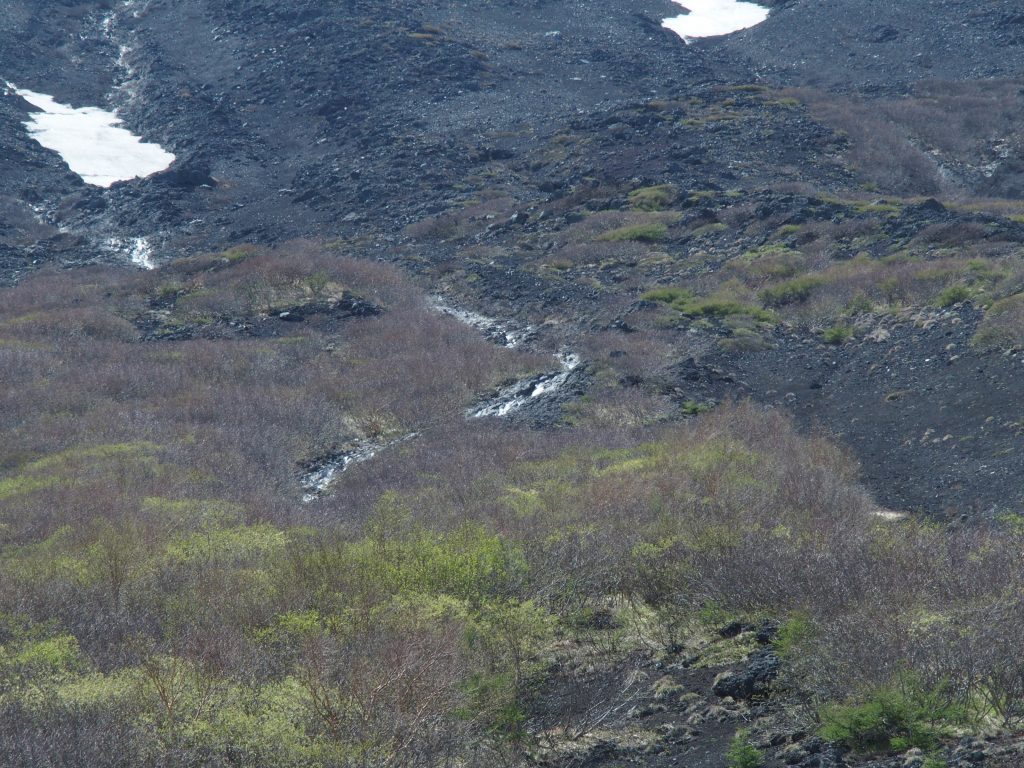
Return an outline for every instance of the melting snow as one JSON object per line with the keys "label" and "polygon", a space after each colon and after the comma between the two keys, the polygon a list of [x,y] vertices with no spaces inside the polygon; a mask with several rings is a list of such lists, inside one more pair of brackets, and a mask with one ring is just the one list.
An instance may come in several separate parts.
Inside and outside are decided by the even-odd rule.
{"label": "melting snow", "polygon": [[116,238],[109,238],[106,242],[107,247],[114,252],[126,254],[135,265],[143,269],[150,270],[157,266],[152,259],[153,249],[149,240],[143,237],[127,238]]}
{"label": "melting snow", "polygon": [[21,97],[41,111],[32,113],[25,124],[31,136],[43,146],[57,152],[72,170],[88,184],[109,188],[113,183],[148,176],[166,169],[175,160],[175,156],[156,144],[146,143],[126,129],[118,127],[122,122],[115,113],[92,107],[75,108],[60,103],[50,96],[18,88],[7,82],[8,90]]}
{"label": "melting snow", "polygon": [[755,26],[766,20],[769,14],[769,9],[752,3],[739,0],[672,0],[687,9],[690,13],[663,20],[663,26],[676,33],[688,43],[694,39],[728,34]]}

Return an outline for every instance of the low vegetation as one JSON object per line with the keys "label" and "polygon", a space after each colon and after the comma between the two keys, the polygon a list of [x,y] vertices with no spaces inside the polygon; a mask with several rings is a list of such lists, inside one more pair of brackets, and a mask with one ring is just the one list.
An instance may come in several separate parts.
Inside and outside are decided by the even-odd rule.
{"label": "low vegetation", "polygon": [[1007,348],[1016,348],[1024,345],[1024,293],[1017,293],[993,303],[987,313],[974,338],[975,344],[982,347]]}
{"label": "low vegetation", "polygon": [[671,206],[676,200],[678,193],[674,185],[667,184],[653,186],[636,189],[629,193],[628,200],[631,207],[641,211],[661,211]]}
{"label": "low vegetation", "polygon": [[762,753],[757,747],[749,742],[749,732],[741,729],[735,736],[726,754],[728,768],[761,768],[764,760]]}
{"label": "low vegetation", "polygon": [[666,225],[661,223],[650,223],[629,225],[610,230],[601,234],[598,238],[599,241],[617,242],[626,241],[655,242],[665,239],[669,233]]}
{"label": "low vegetation", "polygon": [[[473,332],[425,309],[414,290],[386,268],[317,257],[317,250],[298,245],[288,253],[180,262],[146,276],[80,272],[39,276],[6,293],[0,308],[4,445],[0,463],[0,751],[16,765],[37,765],[35,754],[74,754],[83,765],[389,766],[492,765],[517,759],[540,735],[531,707],[565,641],[606,664],[644,650],[672,656],[725,616],[788,618],[778,642],[785,663],[784,690],[818,714],[823,735],[859,750],[933,745],[955,724],[1017,721],[1023,674],[1017,649],[1022,541],[1017,531],[947,531],[920,522],[888,523],[875,517],[849,457],[821,438],[799,438],[783,417],[746,405],[722,407],[690,421],[644,431],[585,429],[548,436],[458,418],[474,391],[531,360],[478,340]],[[343,474],[334,495],[303,505],[297,479],[301,460],[346,436],[416,430],[423,436]],[[338,320],[311,310],[346,292],[372,303],[379,313]],[[761,753],[741,733],[728,753],[733,766],[759,766]],[[155,313],[180,324],[184,337],[144,341]],[[686,292],[663,291],[648,298],[683,310],[704,304]],[[736,663],[750,648],[741,643],[705,660],[707,664]],[[309,314],[301,324],[274,316],[278,309],[302,305]],[[179,308],[201,296],[207,324]],[[231,329],[207,339],[200,334],[210,323]],[[669,680],[658,695],[678,695]]]}
{"label": "low vegetation", "polygon": [[[654,393],[628,400],[618,382],[652,375],[678,350],[678,338],[647,334],[595,335],[587,341],[597,393],[565,409],[569,429],[543,433],[463,416],[480,393],[551,363],[543,356],[503,349],[431,308],[419,290],[391,268],[344,258],[321,246],[295,242],[277,251],[245,249],[181,260],[144,275],[104,269],[40,274],[3,293],[0,312],[0,619],[0,752],[15,765],[41,766],[37,755],[69,754],[96,768],[121,765],[356,766],[514,765],[541,743],[577,738],[593,726],[571,706],[537,708],[567,656],[610,669],[646,654],[671,663],[699,647],[701,666],[738,665],[754,646],[750,634],[708,650],[707,638],[728,622],[779,624],[773,645],[783,667],[774,691],[804,712],[802,726],[854,752],[930,749],[964,730],[1020,726],[1024,671],[1019,655],[1024,528],[1013,519],[967,529],[879,518],[850,457],[823,437],[799,437],[785,417],[745,404],[710,405]],[[1005,251],[822,258],[798,228],[771,227],[783,239],[724,258],[722,273],[675,281],[673,254],[651,257],[647,243],[669,237],[676,190],[635,189],[628,212],[594,213],[553,249],[584,265],[598,247],[606,257],[649,258],[666,279],[633,285],[637,308],[656,327],[710,328],[730,343],[752,345],[781,319],[815,319],[824,343],[843,344],[854,335],[853,315],[913,301],[947,307],[966,300],[990,304],[976,343],[1003,346],[1022,343],[1017,265]],[[300,475],[309,463],[361,440],[382,442],[415,434],[342,473],[326,496],[304,503]],[[740,731],[726,754],[733,768],[761,766],[764,744]],[[669,678],[651,685],[657,701],[674,701],[686,693]]]}
{"label": "low vegetation", "polygon": [[697,297],[689,289],[673,288],[664,288],[647,292],[643,297],[647,301],[659,302],[668,306],[687,317],[726,317],[736,315],[748,316],[763,322],[769,322],[774,318],[771,313],[763,309],[726,297]]}

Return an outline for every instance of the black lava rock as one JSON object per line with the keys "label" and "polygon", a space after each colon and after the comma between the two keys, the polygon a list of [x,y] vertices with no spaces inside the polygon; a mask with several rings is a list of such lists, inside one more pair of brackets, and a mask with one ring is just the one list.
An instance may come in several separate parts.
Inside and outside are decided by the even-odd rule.
{"label": "black lava rock", "polygon": [[771,650],[759,650],[750,656],[745,667],[739,670],[724,673],[713,683],[713,692],[720,697],[728,696],[738,700],[745,700],[768,695],[772,681],[777,677],[780,663],[777,655]]}

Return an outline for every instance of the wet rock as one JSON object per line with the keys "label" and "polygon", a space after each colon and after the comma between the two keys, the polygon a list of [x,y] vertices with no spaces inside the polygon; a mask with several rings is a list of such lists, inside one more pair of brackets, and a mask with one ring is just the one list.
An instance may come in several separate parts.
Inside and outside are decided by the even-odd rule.
{"label": "wet rock", "polygon": [[467,413],[470,418],[504,418],[511,417],[531,419],[546,413],[545,418],[549,417],[552,406],[560,408],[562,402],[579,394],[586,386],[587,373],[578,356],[573,354],[558,355],[562,370],[542,374],[509,384],[489,396]]}

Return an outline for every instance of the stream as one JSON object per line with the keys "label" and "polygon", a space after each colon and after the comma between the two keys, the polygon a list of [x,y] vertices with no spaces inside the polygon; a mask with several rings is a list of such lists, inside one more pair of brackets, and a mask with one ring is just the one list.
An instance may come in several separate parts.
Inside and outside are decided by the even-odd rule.
{"label": "stream", "polygon": [[556,356],[562,366],[560,370],[541,374],[513,383],[502,388],[484,402],[468,410],[467,414],[470,418],[505,417],[540,399],[557,394],[570,379],[582,362],[577,354],[563,353]]}
{"label": "stream", "polygon": [[349,450],[331,455],[315,461],[301,478],[300,483],[304,492],[303,502],[308,503],[324,495],[337,476],[345,471],[352,465],[370,460],[383,450],[419,437],[419,432],[413,432],[392,440],[380,442],[370,441],[356,441]]}
{"label": "stream", "polygon": [[[539,374],[513,383],[499,389],[490,397],[466,411],[466,418],[507,417],[529,405],[558,394],[580,367],[582,362],[578,354],[562,353],[555,356],[560,365],[559,370]],[[335,479],[353,465],[370,460],[384,450],[418,437],[420,432],[412,432],[389,441],[355,440],[349,449],[316,460],[310,464],[300,478],[304,503],[309,503],[328,494]],[[490,341],[511,349],[534,335],[534,329],[528,326],[521,330],[513,329],[509,325],[477,313],[451,306],[439,297],[432,297],[430,304],[436,310],[474,328]]]}
{"label": "stream", "polygon": [[435,296],[430,298],[430,305],[436,310],[474,328],[489,341],[508,348],[515,348],[533,336],[535,332],[531,325],[521,329],[515,329],[497,320],[472,311],[451,306],[440,297]]}

